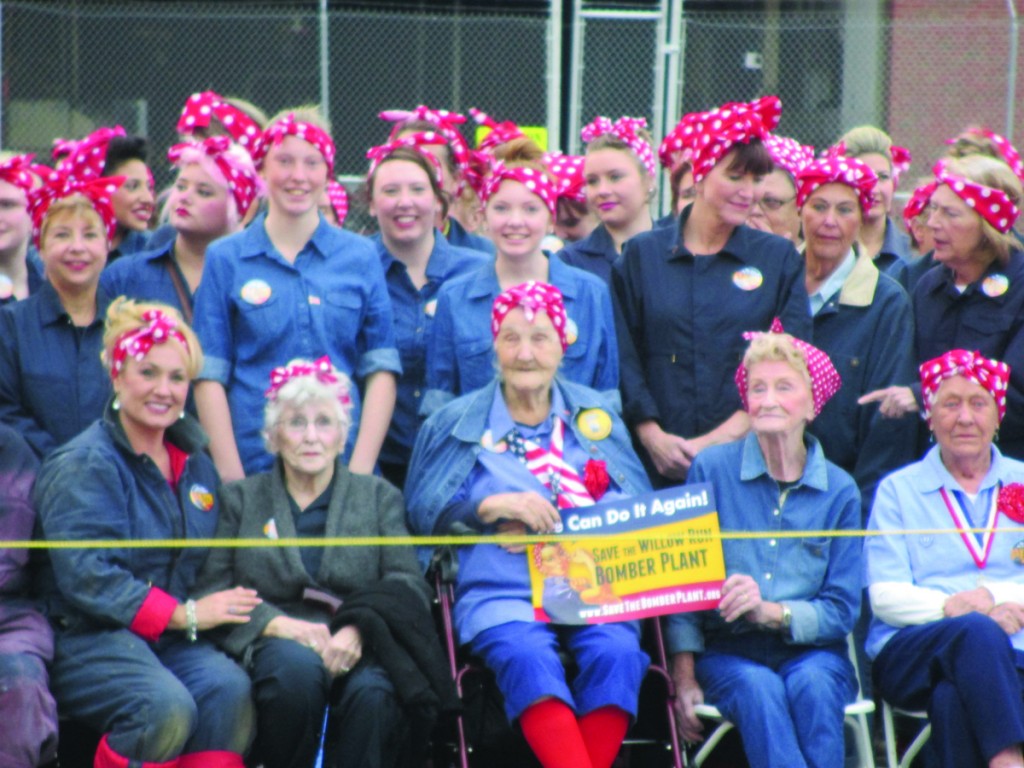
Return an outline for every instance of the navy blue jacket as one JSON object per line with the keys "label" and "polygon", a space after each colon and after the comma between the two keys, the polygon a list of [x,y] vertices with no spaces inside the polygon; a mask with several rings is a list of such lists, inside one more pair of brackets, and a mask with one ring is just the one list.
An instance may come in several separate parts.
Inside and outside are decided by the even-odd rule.
{"label": "navy blue jacket", "polygon": [[606,283],[611,283],[612,265],[619,256],[619,252],[615,247],[614,243],[604,224],[599,224],[591,233],[584,238],[568,244],[560,251],[556,255],[569,265],[588,271],[600,278]]}
{"label": "navy blue jacket", "polygon": [[[1011,373],[1007,397],[1007,413],[999,428],[998,444],[1001,451],[1012,458],[1024,459],[1024,251],[1014,250],[1005,266],[994,261],[980,279],[961,292],[955,288],[952,270],[938,263],[922,277],[915,287],[913,301],[916,328],[915,337],[916,363],[921,363],[956,348],[978,351],[987,357],[1001,360],[1009,365]],[[998,274],[1007,279],[1006,292],[998,293],[1002,281],[990,279]]]}
{"label": "navy blue jacket", "polygon": [[829,299],[814,317],[814,344],[829,356],[842,378],[842,386],[808,427],[808,431],[818,437],[827,458],[853,476],[860,490],[862,499],[862,521],[866,522],[877,484],[882,477],[916,459],[917,417],[915,413],[899,419],[884,418],[879,414],[877,405],[859,406],[856,399],[869,392],[911,380],[917,374],[913,358],[913,321],[909,297],[894,280],[880,273],[871,260],[861,255],[839,292]]}
{"label": "navy blue jacket", "polygon": [[[40,470],[33,497],[46,540],[116,540],[213,538],[217,526],[219,477],[210,458],[203,451],[206,438],[198,424],[190,416],[168,428],[165,438],[189,455],[175,492],[150,457],[134,453],[114,411],[108,409],[89,429],[51,455]],[[64,628],[129,628],[154,587],[183,602],[189,597],[208,552],[207,548],[112,548],[94,549],[54,549],[49,551],[49,564],[41,578],[46,611],[54,623]]]}
{"label": "navy blue jacket", "polygon": [[[683,246],[680,228],[657,228],[630,239],[613,269],[612,282],[620,350],[620,375],[625,421],[632,426],[647,420],[656,420],[665,431],[691,438],[717,427],[742,406],[733,376],[747,345],[741,333],[768,329],[777,316],[788,333],[810,340],[812,327],[803,262],[789,240],[743,226],[737,227],[720,254],[695,257]],[[683,212],[682,223],[691,214],[691,206]]]}
{"label": "navy blue jacket", "polygon": [[0,310],[0,420],[19,431],[40,458],[82,431],[100,416],[111,393],[110,377],[101,362],[103,323],[108,303],[101,293],[97,298],[97,311],[94,321],[85,328],[74,327],[51,284],[45,282],[38,292],[25,300],[13,303]]}
{"label": "navy blue jacket", "polygon": [[493,256],[496,252],[493,242],[486,238],[476,234],[468,232],[455,218],[448,218],[449,227],[445,237],[451,245],[463,248],[467,248],[479,251]]}

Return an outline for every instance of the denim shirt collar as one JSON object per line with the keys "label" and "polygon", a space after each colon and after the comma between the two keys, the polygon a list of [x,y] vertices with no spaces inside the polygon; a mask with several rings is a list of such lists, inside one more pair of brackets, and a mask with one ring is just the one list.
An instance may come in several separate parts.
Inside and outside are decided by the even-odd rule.
{"label": "denim shirt collar", "polygon": [[[271,241],[265,229],[266,211],[258,215],[243,231],[241,244],[238,250],[240,259],[250,259],[273,254],[281,258],[277,250]],[[308,250],[325,258],[332,250],[330,241],[331,235],[331,226],[322,215],[319,215],[319,222],[310,239],[302,251]]]}
{"label": "denim shirt collar", "polygon": [[[472,282],[466,296],[471,299],[476,299],[500,295],[501,289],[497,275],[495,259],[480,268],[473,274]],[[548,262],[548,283],[557,287],[566,298],[575,298],[577,292],[573,272],[577,270],[564,262],[560,258],[547,256]]]}
{"label": "denim shirt collar", "polygon": [[[490,427],[496,434],[505,434],[515,425],[508,414],[500,388],[500,380],[496,376],[489,384],[459,400],[465,400],[462,412],[452,430],[452,435],[457,439],[464,442],[478,444],[485,431]],[[574,415],[570,410],[561,391],[561,386],[557,375],[552,384],[552,401],[550,413],[559,413],[568,425]],[[504,410],[504,422],[499,419],[497,423],[491,421],[496,400],[501,401],[501,406]],[[606,407],[599,400],[592,403],[580,401],[575,407],[576,411],[592,407]],[[506,427],[505,432],[498,432],[502,425]]]}
{"label": "denim shirt collar", "polygon": [[[505,437],[517,426],[510,415],[500,387],[495,387],[487,423],[495,440]],[[553,427],[553,415],[560,414],[563,418],[567,411],[563,397],[558,387],[552,385],[551,394],[551,403],[548,415],[545,419],[536,429],[537,434],[549,434]]]}
{"label": "denim shirt collar", "polygon": [[603,223],[597,226],[589,235],[576,243],[576,249],[592,256],[601,257],[613,262],[618,257],[618,252],[611,237]]}
{"label": "denim shirt collar", "polygon": [[[441,231],[435,227],[434,232],[434,243],[424,272],[430,281],[439,281],[445,279],[449,274],[454,264],[453,248],[444,237]],[[369,238],[377,250],[384,272],[387,273],[394,264],[400,263],[389,250],[383,241],[382,236],[379,232]]]}
{"label": "denim shirt collar", "polygon": [[[916,474],[916,481],[917,489],[922,493],[934,492],[944,487],[949,488],[961,488],[960,484],[956,481],[942,462],[940,450],[940,446],[936,445],[930,449],[921,462],[922,471]],[[1004,458],[996,446],[991,446],[992,457],[990,467],[982,481],[979,490],[986,490],[996,485],[1001,479],[1005,473]]]}
{"label": "denim shirt collar", "polygon": [[[46,281],[40,287],[37,293],[40,305],[39,312],[42,325],[50,325],[66,320],[68,314],[52,284]],[[90,327],[98,323],[102,325],[110,299],[97,287],[96,300],[96,313]]]}
{"label": "denim shirt collar", "polygon": [[[828,491],[827,469],[826,460],[818,440],[813,436],[805,432],[804,437],[807,453],[804,470],[798,484],[806,486],[822,491]],[[768,476],[768,469],[756,436],[752,431],[744,439],[740,475],[741,481],[752,481],[763,475]]]}

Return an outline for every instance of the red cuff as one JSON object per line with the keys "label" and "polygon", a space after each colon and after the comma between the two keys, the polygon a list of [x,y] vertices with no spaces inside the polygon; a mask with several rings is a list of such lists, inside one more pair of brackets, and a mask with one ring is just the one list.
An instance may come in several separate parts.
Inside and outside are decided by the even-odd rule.
{"label": "red cuff", "polygon": [[182,755],[178,761],[178,768],[244,768],[244,763],[240,754],[224,751],[206,751]]}
{"label": "red cuff", "polygon": [[132,632],[149,641],[155,642],[165,630],[178,603],[174,597],[156,587],[151,587],[147,596],[138,610],[129,627]]}

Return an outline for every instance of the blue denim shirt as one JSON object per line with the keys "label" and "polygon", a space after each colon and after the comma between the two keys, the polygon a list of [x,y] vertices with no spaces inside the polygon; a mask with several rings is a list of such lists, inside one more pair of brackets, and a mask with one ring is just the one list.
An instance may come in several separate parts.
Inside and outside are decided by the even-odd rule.
{"label": "blue denim shirt", "polygon": [[[32,245],[29,245],[26,255],[27,287],[29,295],[36,293],[45,281],[44,272],[44,267],[37,251]],[[16,302],[18,299],[13,293],[5,298],[0,298],[0,306],[2,306]]]}
{"label": "blue denim shirt", "polygon": [[[174,491],[150,457],[134,452],[114,412],[109,410],[87,430],[51,455],[40,470],[33,495],[44,537],[51,540],[124,540],[214,537],[219,510],[217,499],[219,478],[211,460],[203,450],[205,437],[197,422],[188,417],[168,429],[166,439],[190,455]],[[183,601],[189,597],[209,550],[205,548],[55,549],[49,551],[49,566],[44,569],[41,588],[51,620],[64,627],[129,627],[153,586]]]}
{"label": "blue denim shirt", "polygon": [[414,286],[403,263],[392,256],[378,234],[371,238],[382,265],[393,312],[395,333],[401,361],[402,375],[398,381],[397,399],[393,416],[380,456],[381,461],[407,465],[421,420],[419,410],[426,387],[426,355],[428,332],[434,321],[438,293],[445,282],[482,265],[489,258],[479,251],[453,246],[436,230],[434,244],[426,268],[427,283],[419,290]]}
{"label": "blue denim shirt", "polygon": [[[501,455],[488,453],[481,444],[487,431],[497,440],[512,427],[496,378],[489,385],[449,403],[427,420],[418,436],[405,487],[410,530],[421,535],[439,535],[454,532],[493,532],[494,527],[482,525],[474,513],[483,497],[500,492],[538,491],[546,496],[548,492],[520,461],[500,460]],[[552,414],[557,413],[566,423],[564,456],[580,470],[588,459],[604,460],[612,485],[610,491],[629,497],[651,489],[624,425],[601,394],[593,390],[556,378],[552,393]],[[459,550],[460,568],[457,586],[457,616],[460,639],[465,643],[485,628],[510,621],[533,621],[527,566],[523,554],[512,554],[494,545],[476,545]],[[584,436],[578,427],[579,414],[591,408],[602,409],[612,420],[612,431],[606,439],[593,441]],[[538,432],[550,433],[551,415]]]}
{"label": "blue denim shirt", "polygon": [[[135,300],[158,301],[182,311],[182,304],[168,268],[178,269],[172,258],[173,240],[160,249],[143,251],[120,259],[105,269],[101,275],[100,288],[111,300],[120,296],[126,296]],[[182,274],[181,282],[187,292],[187,283]],[[189,295],[190,309],[194,297]]]}
{"label": "blue denim shirt", "polygon": [[874,258],[874,262],[880,271],[886,271],[892,268],[899,262],[908,263],[913,260],[913,254],[909,236],[900,230],[891,217],[887,217],[884,233],[883,242],[878,254]]}
{"label": "blue denim shirt", "polygon": [[103,327],[108,302],[101,294],[97,296],[96,317],[90,325],[80,328],[73,325],[53,287],[45,282],[38,292],[26,299],[6,306],[0,311],[0,420],[16,429],[28,442],[40,458],[81,432],[101,415],[112,390],[109,375],[101,362]]}
{"label": "blue denim shirt", "polygon": [[[1010,382],[1007,392],[1007,413],[1000,425],[998,443],[1001,452],[1013,458],[1024,459],[1024,251],[1013,250],[1005,267],[995,260],[981,278],[961,292],[956,288],[952,270],[938,263],[917,282],[912,299],[915,322],[915,363],[920,364],[955,348],[978,351],[985,356],[1006,362],[1010,367]],[[998,276],[1005,278],[1005,288],[1001,294],[1002,281],[988,279]],[[914,389],[920,393],[919,381]]]}
{"label": "blue denim shirt", "polygon": [[456,247],[474,250],[493,256],[496,252],[493,242],[485,237],[467,231],[457,219],[449,217],[446,238],[449,244]]}
{"label": "blue denim shirt", "polygon": [[624,415],[630,425],[655,419],[665,431],[690,438],[715,428],[742,407],[733,377],[747,344],[741,335],[745,331],[767,330],[777,316],[788,333],[803,339],[811,339],[812,325],[802,260],[789,240],[743,226],[737,227],[720,253],[710,256],[693,256],[682,243],[682,227],[692,211],[692,206],[685,208],[678,228],[661,227],[640,234],[627,242],[622,256],[613,267],[612,288],[617,312]]}
{"label": "blue denim shirt", "polygon": [[[281,256],[267,236],[262,214],[247,229],[209,245],[203,279],[195,298],[195,328],[206,357],[201,378],[221,382],[227,393],[237,446],[247,475],[271,468],[274,458],[265,450],[260,432],[263,425],[264,395],[271,370],[296,358],[316,359],[328,354],[337,369],[359,380],[379,371],[402,372],[395,344],[391,308],[379,257],[367,239],[329,225],[323,219],[292,265]],[[360,392],[354,387],[353,425],[349,435],[348,456],[359,428]]]}
{"label": "blue denim shirt", "polygon": [[[420,411],[427,416],[453,397],[478,389],[492,380],[496,372],[491,321],[493,301],[502,292],[492,260],[476,270],[448,282],[439,292],[435,320],[428,336],[427,359],[427,393]],[[575,324],[577,337],[567,348],[559,374],[566,379],[617,397],[619,370],[618,349],[610,296],[607,286],[592,275],[567,265],[557,258],[549,258],[548,282],[562,291],[570,324]]]}
{"label": "blue denim shirt", "polygon": [[149,237],[151,233],[148,231],[140,231],[130,230],[124,236],[120,244],[109,252],[107,261],[108,265],[123,257],[147,250],[149,246]]}
{"label": "blue denim shirt", "polygon": [[[806,435],[807,456],[802,478],[784,493],[769,474],[756,436],[752,433],[742,440],[706,449],[696,457],[688,475],[688,483],[713,483],[721,531],[785,532],[804,531],[860,530],[860,499],[855,483],[845,472],[826,460],[818,440]],[[843,640],[853,627],[860,608],[862,565],[862,538],[815,536],[722,540],[727,577],[740,572],[755,578],[765,602],[784,601],[792,612],[792,643],[802,645],[829,645]],[[742,619],[727,625],[715,610],[671,615],[666,622],[666,640],[669,652],[698,652],[714,645],[715,639],[763,631]]]}
{"label": "blue denim shirt", "polygon": [[829,355],[841,377],[843,385],[806,429],[818,438],[827,457],[854,477],[862,494],[862,521],[866,522],[877,484],[882,477],[916,459],[918,416],[911,413],[897,420],[881,416],[877,404],[859,406],[858,398],[871,391],[912,381],[917,372],[913,357],[913,321],[909,298],[894,280],[882,274],[866,255],[860,255],[840,290],[836,291],[814,317],[814,344]]}

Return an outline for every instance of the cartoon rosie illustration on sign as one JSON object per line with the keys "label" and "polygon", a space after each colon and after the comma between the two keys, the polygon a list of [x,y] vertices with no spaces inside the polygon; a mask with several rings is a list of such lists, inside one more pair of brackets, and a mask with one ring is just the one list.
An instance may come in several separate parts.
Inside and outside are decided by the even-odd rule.
{"label": "cartoon rosie illustration on sign", "polygon": [[555,623],[579,623],[580,612],[589,606],[619,603],[621,599],[616,595],[610,583],[599,583],[597,566],[592,552],[586,548],[569,544],[550,542],[534,547],[532,565],[544,579],[540,608],[535,608],[538,620],[548,620]]}

